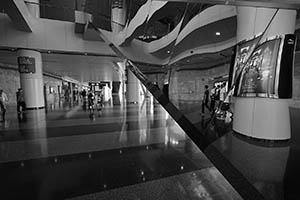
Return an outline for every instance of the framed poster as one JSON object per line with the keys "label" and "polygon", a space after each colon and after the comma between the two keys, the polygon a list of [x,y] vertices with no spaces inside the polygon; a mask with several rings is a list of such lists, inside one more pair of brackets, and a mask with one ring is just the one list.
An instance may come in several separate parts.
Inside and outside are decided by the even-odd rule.
{"label": "framed poster", "polygon": [[258,44],[258,37],[240,42],[236,47],[236,52],[233,69],[230,69],[232,76],[231,86],[235,87],[234,95],[240,97],[256,97],[279,98],[291,98],[292,94],[293,62],[295,47],[295,43],[296,39],[295,35],[287,34],[289,35],[281,35],[268,38]]}
{"label": "framed poster", "polygon": [[231,62],[230,71],[230,75],[229,73],[230,81],[229,86],[230,88],[234,87],[235,88],[234,92],[234,96],[237,96],[237,89],[238,89],[242,71],[244,66],[245,66],[248,59],[254,49],[256,45],[259,40],[259,37],[262,35],[257,35],[252,38],[245,40],[242,41],[236,45],[234,55],[235,53],[235,58],[233,61],[233,65]]}

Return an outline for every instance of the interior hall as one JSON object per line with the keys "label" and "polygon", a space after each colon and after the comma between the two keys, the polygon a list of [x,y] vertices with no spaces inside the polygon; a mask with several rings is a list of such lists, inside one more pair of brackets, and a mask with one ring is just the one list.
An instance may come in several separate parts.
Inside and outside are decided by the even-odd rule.
{"label": "interior hall", "polygon": [[297,182],[300,177],[300,41],[300,0],[290,0],[132,0],[1,0],[0,5],[0,192],[0,199],[79,200],[99,199],[108,200],[236,200],[243,199],[298,200],[300,195]]}

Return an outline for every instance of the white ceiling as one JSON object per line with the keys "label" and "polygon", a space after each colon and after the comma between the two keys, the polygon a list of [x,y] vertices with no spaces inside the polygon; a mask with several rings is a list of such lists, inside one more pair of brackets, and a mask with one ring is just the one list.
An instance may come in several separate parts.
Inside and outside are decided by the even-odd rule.
{"label": "white ceiling", "polygon": [[[116,66],[114,63],[120,61],[119,58],[115,57],[95,56],[75,55],[44,53],[42,53],[43,65],[43,70],[61,76],[67,76],[72,78],[81,82],[96,81],[119,81],[119,72],[116,71]],[[16,51],[0,50],[0,63],[3,63],[12,65],[17,66],[17,57],[18,55]]]}

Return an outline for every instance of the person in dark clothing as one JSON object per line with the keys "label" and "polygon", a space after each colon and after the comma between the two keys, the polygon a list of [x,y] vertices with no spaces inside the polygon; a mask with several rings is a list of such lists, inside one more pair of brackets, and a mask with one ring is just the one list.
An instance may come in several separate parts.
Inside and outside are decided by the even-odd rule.
{"label": "person in dark clothing", "polygon": [[210,93],[210,97],[211,101],[210,104],[210,108],[212,112],[215,110],[215,106],[217,91],[217,87],[215,86],[214,85]]}
{"label": "person in dark clothing", "polygon": [[[26,107],[24,95],[22,88],[19,88],[17,92],[16,91],[17,106],[17,112],[20,113],[23,111],[24,111]],[[22,111],[21,110],[22,107]]]}
{"label": "person in dark clothing", "polygon": [[94,99],[95,97],[93,91],[90,91],[88,95],[88,105],[90,112],[90,113],[94,113]]}
{"label": "person in dark clothing", "polygon": [[211,110],[209,106],[208,107],[209,98],[209,94],[208,85],[205,85],[205,90],[202,101],[202,115],[204,115],[205,107],[209,110],[210,113]]}
{"label": "person in dark clothing", "polygon": [[86,111],[87,103],[87,94],[86,90],[83,90],[81,93],[83,105],[82,106],[84,111]]}
{"label": "person in dark clothing", "polygon": [[6,107],[6,103],[8,100],[7,95],[2,91],[4,90],[0,89],[0,109],[2,113],[2,117],[1,121],[3,121],[4,123],[5,119]]}

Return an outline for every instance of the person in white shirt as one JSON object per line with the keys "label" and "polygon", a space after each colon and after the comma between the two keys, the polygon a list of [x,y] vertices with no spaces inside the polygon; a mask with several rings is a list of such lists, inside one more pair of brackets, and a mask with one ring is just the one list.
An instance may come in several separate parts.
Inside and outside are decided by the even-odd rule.
{"label": "person in white shirt", "polygon": [[223,83],[220,90],[220,102],[224,102],[226,97],[226,85],[227,84]]}
{"label": "person in white shirt", "polygon": [[224,114],[223,109],[225,105],[224,106],[224,102],[226,97],[226,84],[224,81],[221,85],[220,92],[220,96],[219,103],[218,107],[217,114],[222,115]]}
{"label": "person in white shirt", "polygon": [[2,113],[2,121],[5,121],[6,105],[7,100],[8,101],[7,95],[4,93],[2,89],[0,89],[0,106]]}

